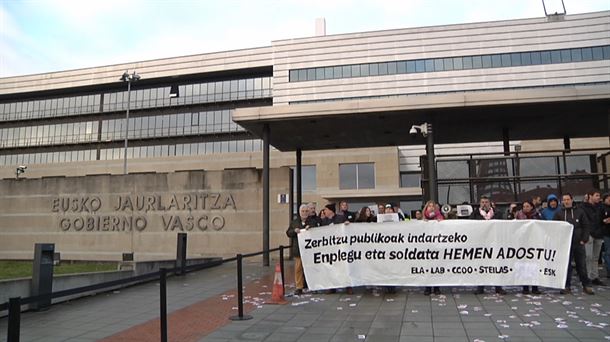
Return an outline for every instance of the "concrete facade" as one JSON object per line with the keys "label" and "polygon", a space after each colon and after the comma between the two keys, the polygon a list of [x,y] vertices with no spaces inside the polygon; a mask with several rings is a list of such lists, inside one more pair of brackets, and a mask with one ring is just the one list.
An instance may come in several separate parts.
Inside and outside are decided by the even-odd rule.
{"label": "concrete facade", "polygon": [[[55,249],[65,260],[95,260],[120,261],[123,253],[134,253],[134,261],[163,260],[176,258],[176,233],[183,232],[188,233],[188,257],[228,257],[240,253],[262,251],[261,172],[255,169],[237,169],[221,171],[191,171],[168,173],[149,173],[122,175],[104,175],[80,177],[57,177],[0,181],[0,205],[3,209],[0,215],[0,259],[32,259],[34,243],[55,243]],[[285,229],[288,223],[287,204],[271,204],[270,238],[272,246],[286,244]],[[287,194],[288,171],[285,167],[272,170],[271,194],[277,199],[277,194]]]}

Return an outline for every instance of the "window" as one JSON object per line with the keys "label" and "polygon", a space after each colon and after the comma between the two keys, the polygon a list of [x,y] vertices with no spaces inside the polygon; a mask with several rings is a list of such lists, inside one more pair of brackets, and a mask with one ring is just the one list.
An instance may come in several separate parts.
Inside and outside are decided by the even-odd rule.
{"label": "window", "polygon": [[340,189],[375,189],[375,180],[374,163],[359,163],[357,164],[340,164],[339,167]]}
{"label": "window", "polygon": [[417,187],[417,188],[421,187],[421,173],[419,172],[401,172],[400,175],[400,187]]}
{"label": "window", "polygon": [[[316,165],[302,165],[301,170],[301,174],[302,190],[303,192],[310,191],[316,191],[317,187]],[[293,176],[294,177],[293,182],[293,190],[296,197],[296,190],[297,192],[296,183],[296,170],[293,168],[294,171]]]}

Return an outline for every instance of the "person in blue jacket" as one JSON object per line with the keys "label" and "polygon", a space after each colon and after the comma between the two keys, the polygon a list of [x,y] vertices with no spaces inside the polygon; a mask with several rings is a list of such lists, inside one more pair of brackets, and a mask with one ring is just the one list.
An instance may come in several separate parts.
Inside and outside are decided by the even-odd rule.
{"label": "person in blue jacket", "polygon": [[543,209],[541,213],[542,219],[547,220],[553,220],[555,214],[561,210],[561,208],[559,205],[559,200],[557,196],[553,194],[549,194],[547,198],[547,208]]}

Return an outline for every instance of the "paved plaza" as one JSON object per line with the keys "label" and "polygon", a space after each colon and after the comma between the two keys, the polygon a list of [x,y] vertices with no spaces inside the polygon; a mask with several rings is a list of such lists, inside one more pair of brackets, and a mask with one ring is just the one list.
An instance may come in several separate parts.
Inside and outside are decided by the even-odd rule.
{"label": "paved plaza", "polygon": [[[253,316],[252,320],[232,321],[227,317],[237,314],[235,271],[235,263],[228,263],[218,267],[189,274],[183,277],[171,277],[168,281],[169,341],[176,341],[414,341],[420,342],[433,341],[601,341],[610,340],[610,287],[595,287],[595,296],[583,295],[579,288],[573,295],[559,295],[557,290],[545,289],[541,296],[522,295],[518,287],[508,288],[509,295],[472,295],[473,288],[442,288],[443,294],[439,296],[424,296],[422,288],[403,288],[393,295],[385,294],[378,290],[355,289],[354,294],[305,294],[301,296],[288,296],[286,305],[265,304],[270,299],[273,280],[273,267],[261,267],[259,261],[249,260],[244,263],[245,312]],[[159,286],[155,281],[145,284],[56,305],[44,312],[27,312],[22,315],[21,341],[159,341]],[[6,317],[0,320],[0,341],[6,341]],[[292,293],[291,266],[288,262],[286,278],[288,293]]]}

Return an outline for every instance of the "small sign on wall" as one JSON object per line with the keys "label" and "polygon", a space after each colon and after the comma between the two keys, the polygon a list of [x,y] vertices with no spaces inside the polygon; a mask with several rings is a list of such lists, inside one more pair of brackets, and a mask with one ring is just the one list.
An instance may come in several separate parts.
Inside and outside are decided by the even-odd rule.
{"label": "small sign on wall", "polygon": [[278,203],[281,204],[288,204],[289,202],[289,194],[278,194]]}

